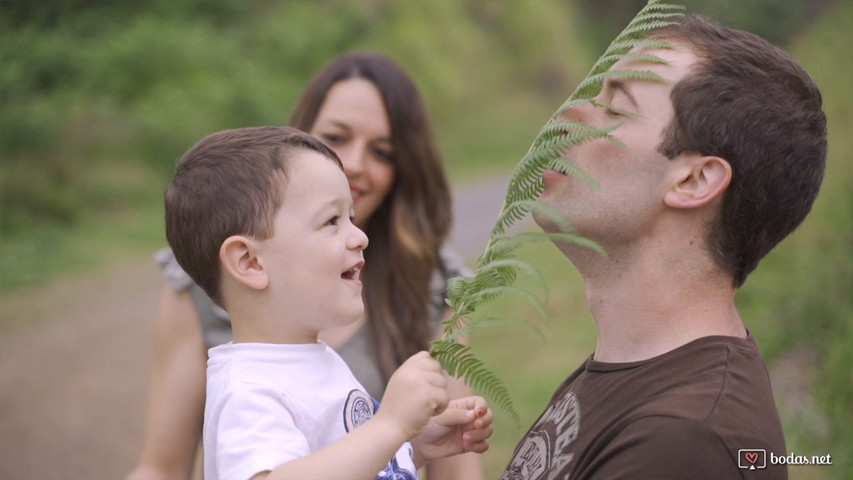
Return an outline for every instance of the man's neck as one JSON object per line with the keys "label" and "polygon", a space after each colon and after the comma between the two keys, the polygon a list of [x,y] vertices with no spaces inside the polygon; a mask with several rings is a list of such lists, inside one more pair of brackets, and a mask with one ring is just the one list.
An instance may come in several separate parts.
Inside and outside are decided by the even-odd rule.
{"label": "man's neck", "polygon": [[605,362],[628,362],[644,360],[663,354],[699,338],[717,335],[745,337],[746,331],[734,305],[735,290],[727,276],[717,271],[715,267],[697,262],[682,261],[675,263],[661,262],[658,257],[643,256],[647,262],[602,260],[607,264],[597,267],[594,272],[580,270],[584,277],[588,304],[598,330],[598,339],[594,359]]}

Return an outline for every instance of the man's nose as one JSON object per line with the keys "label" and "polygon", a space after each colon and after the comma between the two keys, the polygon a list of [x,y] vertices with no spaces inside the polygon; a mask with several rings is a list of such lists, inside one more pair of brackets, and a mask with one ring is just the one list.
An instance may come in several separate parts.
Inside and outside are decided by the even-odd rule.
{"label": "man's nose", "polygon": [[563,121],[567,121],[583,123],[587,123],[590,117],[589,110],[595,108],[590,102],[579,106],[576,106],[565,111],[558,116],[558,120]]}

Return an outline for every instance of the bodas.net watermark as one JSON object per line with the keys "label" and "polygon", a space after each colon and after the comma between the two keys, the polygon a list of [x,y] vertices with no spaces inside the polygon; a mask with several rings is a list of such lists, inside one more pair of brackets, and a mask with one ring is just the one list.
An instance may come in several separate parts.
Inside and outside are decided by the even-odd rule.
{"label": "bodas.net watermark", "polygon": [[765,449],[738,449],[738,464],[739,468],[753,470],[766,468],[768,463],[772,465],[832,465],[832,459],[830,454],[822,455],[798,455],[792,452],[785,455],[778,455],[773,452],[767,453]]}

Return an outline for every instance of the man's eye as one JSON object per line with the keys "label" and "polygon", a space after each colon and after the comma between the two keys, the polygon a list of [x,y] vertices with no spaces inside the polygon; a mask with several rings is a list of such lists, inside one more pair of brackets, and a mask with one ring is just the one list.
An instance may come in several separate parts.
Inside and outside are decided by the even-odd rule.
{"label": "man's eye", "polygon": [[604,106],[606,114],[609,116],[616,116],[614,117],[622,116],[622,113],[618,110],[610,106]]}

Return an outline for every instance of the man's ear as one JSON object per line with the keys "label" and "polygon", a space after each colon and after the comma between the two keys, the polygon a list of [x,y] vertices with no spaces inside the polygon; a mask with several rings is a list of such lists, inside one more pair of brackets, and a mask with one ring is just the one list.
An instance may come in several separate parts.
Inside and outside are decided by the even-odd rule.
{"label": "man's ear", "polygon": [[732,170],[730,164],[725,160],[719,157],[693,155],[695,156],[684,156],[680,159],[672,160],[679,163],[675,166],[675,174],[674,181],[665,195],[664,202],[668,207],[683,209],[698,208],[706,205],[718,198],[722,198],[724,192],[730,183],[732,176]]}
{"label": "man's ear", "polygon": [[269,277],[257,252],[256,244],[252,239],[241,235],[233,235],[224,241],[220,249],[220,259],[226,273],[240,283],[255,290],[263,290],[269,285]]}

